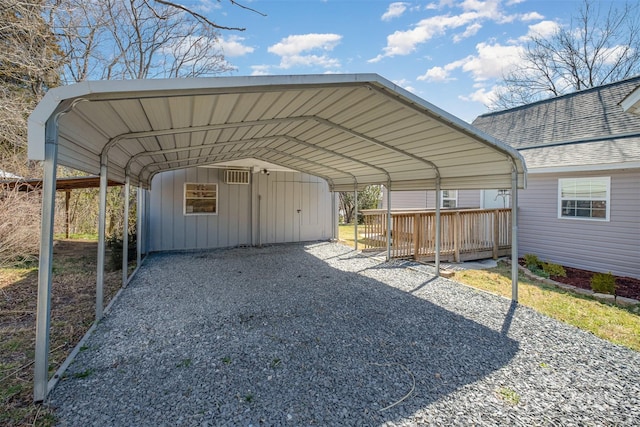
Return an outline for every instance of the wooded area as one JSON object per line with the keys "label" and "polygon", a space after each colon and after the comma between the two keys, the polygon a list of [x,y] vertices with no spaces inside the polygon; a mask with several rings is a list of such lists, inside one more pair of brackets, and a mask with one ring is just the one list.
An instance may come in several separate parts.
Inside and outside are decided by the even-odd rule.
{"label": "wooded area", "polygon": [[[95,2],[75,0],[0,0],[0,80],[2,84],[0,94],[0,181],[11,181],[15,175],[26,179],[42,178],[41,164],[27,160],[27,118],[49,88],[88,80],[156,78],[214,76],[234,69],[225,59],[219,43],[220,30],[243,31],[241,27],[218,24],[195,10],[167,0],[115,0]],[[11,265],[32,260],[37,256],[39,241],[40,196],[38,192],[21,192],[0,187],[0,265]],[[97,230],[97,188],[72,191],[68,200],[71,227],[70,232],[77,235],[95,235]],[[108,191],[108,235],[121,235],[123,228],[123,190],[116,186]],[[83,176],[82,172],[59,167],[58,177]],[[58,195],[58,210],[64,211],[65,193]],[[253,13],[261,13],[231,0],[230,4]],[[62,232],[64,214],[57,213],[58,232]],[[135,210],[135,190],[130,199]]]}

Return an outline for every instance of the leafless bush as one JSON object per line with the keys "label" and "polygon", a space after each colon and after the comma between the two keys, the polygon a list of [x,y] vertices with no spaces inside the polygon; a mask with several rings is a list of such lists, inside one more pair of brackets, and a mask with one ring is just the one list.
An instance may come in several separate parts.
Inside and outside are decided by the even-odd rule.
{"label": "leafless bush", "polygon": [[41,206],[38,192],[19,192],[15,190],[0,190],[0,267],[14,266],[23,263],[37,260],[39,248]]}

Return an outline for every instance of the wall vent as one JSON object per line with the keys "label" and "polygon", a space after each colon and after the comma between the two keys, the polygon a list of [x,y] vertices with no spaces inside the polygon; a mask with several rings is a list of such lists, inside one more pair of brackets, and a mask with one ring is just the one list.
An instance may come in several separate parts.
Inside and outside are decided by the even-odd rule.
{"label": "wall vent", "polygon": [[250,174],[250,170],[225,170],[225,184],[249,184]]}

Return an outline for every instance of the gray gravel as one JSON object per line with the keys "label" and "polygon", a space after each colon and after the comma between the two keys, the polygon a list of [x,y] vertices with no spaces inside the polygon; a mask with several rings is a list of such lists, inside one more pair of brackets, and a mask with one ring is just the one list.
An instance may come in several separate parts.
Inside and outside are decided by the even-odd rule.
{"label": "gray gravel", "polygon": [[96,330],[49,398],[62,426],[359,425],[413,426],[418,425],[640,425],[640,353],[615,345],[501,298],[411,269],[404,263],[385,263],[338,244],[322,243],[152,255]]}

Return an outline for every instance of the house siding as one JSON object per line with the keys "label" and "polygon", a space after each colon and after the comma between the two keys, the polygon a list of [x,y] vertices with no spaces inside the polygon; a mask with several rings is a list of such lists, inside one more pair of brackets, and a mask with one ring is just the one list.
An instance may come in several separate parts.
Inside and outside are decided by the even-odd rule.
{"label": "house siding", "polygon": [[[640,185],[640,171],[628,171],[549,174],[530,174],[527,189],[520,192],[519,203],[519,256],[529,253],[535,254],[542,259],[567,266],[601,272],[611,272],[616,275],[640,278]],[[600,221],[561,219],[557,217],[558,207],[558,178],[587,177],[592,176],[611,176],[610,213],[610,221]]]}
{"label": "house siding", "polygon": [[[224,183],[224,169],[204,168],[190,168],[182,170],[165,172],[154,176],[149,204],[150,234],[149,243],[151,251],[181,250],[230,247],[234,246],[318,240],[331,238],[331,201],[327,183],[320,178],[296,172],[272,172],[268,174],[251,174],[252,185],[229,185]],[[218,215],[183,215],[184,182],[218,183]]]}
{"label": "house siding", "polygon": [[[435,191],[392,191],[391,196],[391,209],[435,209]],[[476,208],[480,207],[480,190],[458,190],[458,207],[463,208]],[[386,189],[383,188],[382,208],[386,210],[387,204]]]}

